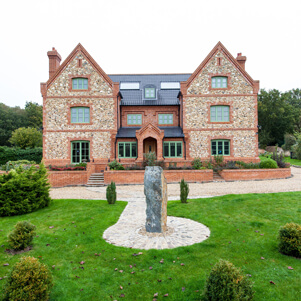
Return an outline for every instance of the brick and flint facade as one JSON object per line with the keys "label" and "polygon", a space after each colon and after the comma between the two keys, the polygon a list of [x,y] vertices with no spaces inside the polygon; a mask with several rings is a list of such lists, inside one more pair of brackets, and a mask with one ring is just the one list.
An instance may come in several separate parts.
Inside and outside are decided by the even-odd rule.
{"label": "brick and flint facade", "polygon": [[49,80],[45,83],[41,83],[41,91],[43,98],[43,159],[46,165],[62,165],[87,161],[103,167],[110,161],[116,159],[125,164],[143,161],[144,152],[155,151],[159,160],[189,165],[192,159],[198,157],[202,160],[208,160],[215,154],[223,154],[226,160],[258,161],[257,98],[259,87],[259,81],[254,81],[245,70],[246,57],[239,54],[235,59],[219,41],[193,74],[107,75],[83,47],[80,43],[62,64],[60,55],[54,48],[47,53],[49,58]]}

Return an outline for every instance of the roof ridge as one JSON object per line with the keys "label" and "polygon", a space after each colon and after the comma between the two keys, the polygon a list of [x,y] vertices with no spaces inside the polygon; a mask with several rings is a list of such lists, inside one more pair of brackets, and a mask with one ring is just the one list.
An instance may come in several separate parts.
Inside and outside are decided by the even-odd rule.
{"label": "roof ridge", "polygon": [[134,73],[132,74],[129,73],[125,74],[106,74],[109,76],[126,75],[124,76],[135,75],[190,75],[193,73]]}

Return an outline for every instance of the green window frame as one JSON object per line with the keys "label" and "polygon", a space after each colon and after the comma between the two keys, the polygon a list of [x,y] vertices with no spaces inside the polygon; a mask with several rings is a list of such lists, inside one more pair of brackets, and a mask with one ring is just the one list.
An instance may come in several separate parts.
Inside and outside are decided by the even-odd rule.
{"label": "green window frame", "polygon": [[183,156],[183,146],[182,141],[169,141],[163,143],[163,156],[166,158],[182,158]]}
{"label": "green window frame", "polygon": [[74,163],[81,163],[84,161],[89,162],[90,160],[90,142],[88,141],[72,141],[71,144],[71,162]]}
{"label": "green window frame", "polygon": [[72,89],[75,90],[87,90],[88,88],[88,79],[86,78],[73,78],[72,81]]}
{"label": "green window frame", "polygon": [[137,143],[135,142],[119,142],[118,145],[118,158],[137,158],[137,153],[138,155],[137,148]]}
{"label": "green window frame", "polygon": [[71,123],[89,123],[90,121],[90,108],[88,107],[72,107],[71,110]]}
{"label": "green window frame", "polygon": [[229,122],[229,119],[230,107],[226,105],[222,105],[224,106],[211,106],[210,109],[210,121],[213,122]]}
{"label": "green window frame", "polygon": [[161,124],[173,124],[173,114],[158,114],[158,123]]}
{"label": "green window frame", "polygon": [[228,86],[228,77],[224,76],[216,76],[211,78],[211,87],[214,88],[227,88]]}
{"label": "green window frame", "polygon": [[149,99],[153,99],[156,98],[156,93],[155,88],[151,87],[152,88],[145,88],[145,98]]}
{"label": "green window frame", "polygon": [[211,155],[217,155],[230,156],[230,140],[211,140]]}
{"label": "green window frame", "polygon": [[142,114],[127,114],[127,124],[130,125],[141,125],[142,123]]}

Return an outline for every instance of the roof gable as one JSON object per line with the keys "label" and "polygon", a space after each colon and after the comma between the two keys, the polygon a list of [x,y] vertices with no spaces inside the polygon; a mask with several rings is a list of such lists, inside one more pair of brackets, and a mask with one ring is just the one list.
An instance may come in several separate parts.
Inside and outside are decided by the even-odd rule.
{"label": "roof gable", "polygon": [[193,73],[187,80],[186,83],[186,87],[190,87],[189,86],[198,75],[199,75],[210,60],[218,51],[222,51],[223,53],[227,58],[236,68],[247,81],[253,86],[254,86],[254,81],[250,75],[241,67],[237,61],[225,47],[220,41],[216,45],[207,56]]}
{"label": "roof gable", "polygon": [[76,56],[78,52],[80,52],[85,56],[88,61],[99,74],[110,86],[111,88],[113,87],[113,83],[111,79],[103,70],[92,57],[83,46],[79,43],[70,54],[64,61],[56,71],[52,77],[46,82],[47,86],[47,88],[52,84],[61,73]]}

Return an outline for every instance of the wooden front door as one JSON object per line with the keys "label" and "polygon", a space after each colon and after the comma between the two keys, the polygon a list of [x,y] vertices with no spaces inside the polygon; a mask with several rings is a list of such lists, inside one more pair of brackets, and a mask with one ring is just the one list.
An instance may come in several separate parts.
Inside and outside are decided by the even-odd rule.
{"label": "wooden front door", "polygon": [[157,156],[157,141],[155,139],[151,138],[148,138],[144,140],[144,153],[155,152]]}

